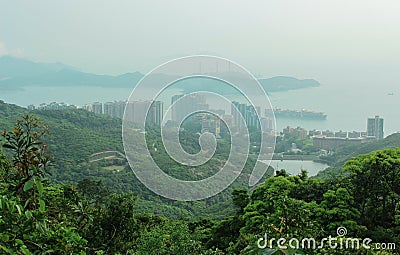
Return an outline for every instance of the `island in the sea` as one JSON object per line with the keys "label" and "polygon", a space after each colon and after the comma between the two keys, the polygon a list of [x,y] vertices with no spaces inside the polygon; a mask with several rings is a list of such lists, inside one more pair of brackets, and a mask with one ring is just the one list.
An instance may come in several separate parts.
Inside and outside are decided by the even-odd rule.
{"label": "island in the sea", "polygon": [[304,109],[300,110],[291,110],[285,109],[285,110],[278,108],[274,108],[274,113],[276,118],[288,118],[299,119],[318,120],[324,120],[328,117],[327,116],[326,114],[322,112],[318,112]]}

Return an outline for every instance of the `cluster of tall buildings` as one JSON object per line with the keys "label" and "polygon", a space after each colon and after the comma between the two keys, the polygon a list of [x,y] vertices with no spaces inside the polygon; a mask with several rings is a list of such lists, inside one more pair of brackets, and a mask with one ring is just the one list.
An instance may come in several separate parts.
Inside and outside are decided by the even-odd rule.
{"label": "cluster of tall buildings", "polygon": [[[260,107],[255,107],[242,103],[236,102],[232,102],[231,107],[231,114],[226,114],[224,110],[211,110],[208,104],[207,104],[205,96],[197,94],[190,94],[186,95],[174,95],[171,100],[171,121],[177,125],[183,120],[192,114],[197,112],[195,120],[201,123],[201,127],[202,132],[210,132],[219,135],[223,121],[228,126],[234,127],[236,131],[240,132],[242,130],[246,128],[252,128],[259,129],[263,126],[263,130],[272,130],[273,124],[272,118],[269,118],[265,116],[261,116],[261,111]],[[215,116],[208,113],[202,113],[202,111],[211,111]]]}
{"label": "cluster of tall buildings", "polygon": [[341,131],[337,132],[331,132],[329,131],[317,133],[312,134],[313,144],[316,147],[321,149],[330,150],[334,149],[344,144],[348,144],[352,143],[355,144],[362,143],[373,140],[378,140],[383,139],[384,135],[384,128],[383,126],[384,120],[378,116],[373,117],[375,118],[367,118],[367,132],[345,132]]}
{"label": "cluster of tall buildings", "polygon": [[[271,117],[272,116],[268,114],[268,110],[266,108],[263,116],[259,106],[254,107],[251,105],[249,105],[233,101],[231,107],[231,111],[233,118],[233,122],[236,127],[240,130],[246,127],[265,130],[265,131],[269,131],[273,129],[273,121]],[[243,118],[242,120],[241,122],[241,118]]]}
{"label": "cluster of tall buildings", "polygon": [[[157,126],[161,126],[163,119],[163,102],[159,101],[151,101],[148,100],[144,101],[131,101],[126,104],[126,112],[125,119],[134,123],[145,123],[151,125]],[[148,111],[146,114],[146,109]]]}
{"label": "cluster of tall buildings", "polygon": [[[261,113],[260,107],[256,107],[238,102],[232,102],[231,109],[231,114],[226,114],[224,110],[211,110],[204,95],[194,94],[189,94],[185,95],[174,95],[171,99],[171,123],[176,126],[187,117],[197,112],[195,120],[201,125],[201,132],[210,132],[219,135],[223,121],[228,126],[234,127],[234,130],[239,132],[246,127],[260,129],[262,126],[264,130],[272,130],[273,123],[271,118],[262,115],[260,119],[256,115]],[[158,101],[142,100],[144,101],[118,101],[102,103],[96,102],[84,105],[82,109],[99,114],[103,114],[115,118],[123,118],[134,123],[146,123],[151,125],[162,126],[164,115],[164,102]],[[42,104],[37,107],[33,105],[28,106],[28,109],[51,110],[78,109],[78,106],[53,102],[49,104]],[[213,111],[213,116],[205,112]]]}
{"label": "cluster of tall buildings", "polygon": [[[98,102],[93,103],[84,105],[85,110],[93,112],[97,114],[103,114],[111,117],[123,119],[125,111],[125,107],[127,108],[125,119],[134,123],[142,123],[146,122],[148,124],[157,126],[161,126],[163,118],[163,103],[160,101],[151,101],[147,100],[145,101],[131,101],[127,103],[126,101],[118,101],[102,103]],[[147,115],[146,114],[146,109],[149,109]]]}
{"label": "cluster of tall buildings", "polygon": [[209,110],[209,106],[206,102],[206,100],[205,96],[197,94],[190,94],[186,95],[174,95],[171,99],[171,120],[178,123],[182,121],[186,117],[191,114],[197,111],[205,111]]}
{"label": "cluster of tall buildings", "polygon": [[104,103],[96,102],[89,104],[84,105],[83,108],[84,109],[88,111],[93,112],[97,114],[104,114],[111,117],[122,118],[123,118],[126,102],[124,101],[115,101],[113,102],[108,102]]}
{"label": "cluster of tall buildings", "polygon": [[257,116],[257,112],[260,113],[260,108],[256,106],[256,110],[252,105],[248,105],[243,103],[236,102],[234,101],[231,106],[231,112],[233,117],[234,123],[240,129],[247,127],[245,126],[249,127],[260,128],[261,123],[260,125],[259,119]]}
{"label": "cluster of tall buildings", "polygon": [[64,103],[51,102],[50,104],[43,103],[36,107],[35,105],[28,105],[28,109],[31,110],[62,110],[71,109],[75,109],[79,108],[77,106]]}
{"label": "cluster of tall buildings", "polygon": [[[181,122],[188,118],[193,121],[199,124],[201,128],[201,133],[208,132],[212,133],[220,137],[221,127],[221,120],[218,118],[223,118],[227,121],[230,121],[228,117],[223,117],[226,116],[224,110],[211,110],[215,115],[208,114],[209,108],[210,108],[206,101],[206,97],[204,95],[194,94],[189,94],[185,95],[174,95],[171,99],[171,122],[174,126],[178,126]],[[230,123],[226,123],[229,125]]]}
{"label": "cluster of tall buildings", "polygon": [[[210,108],[206,101],[205,96],[197,94],[190,94],[188,95],[174,95],[171,99],[171,121],[176,125],[192,114],[198,112],[194,120],[201,124],[201,132],[210,132],[219,135],[224,122],[229,126],[234,127],[234,131],[240,131],[247,127],[252,128],[270,131],[273,129],[273,120],[269,117],[266,109],[263,116],[259,107],[233,101],[231,105],[231,114],[225,114],[225,110],[210,110],[214,115],[206,113]],[[152,101],[146,100],[129,102],[123,101],[118,101],[102,103],[98,102],[84,105],[83,109],[99,114],[104,114],[111,117],[123,119],[125,113],[126,120],[136,123],[145,123],[157,126],[161,126],[163,122],[164,112],[164,104],[160,101]],[[283,130],[283,134],[289,134],[304,138],[311,135],[315,147],[329,150],[346,143],[362,143],[366,141],[383,139],[384,135],[384,120],[378,116],[367,119],[367,128],[366,132],[350,132],[340,131],[336,132],[328,131],[307,131],[301,128],[292,128],[288,127]],[[43,103],[38,106],[29,105],[27,109],[34,110],[56,110],[75,109],[79,107],[63,103],[52,102],[48,104]]]}

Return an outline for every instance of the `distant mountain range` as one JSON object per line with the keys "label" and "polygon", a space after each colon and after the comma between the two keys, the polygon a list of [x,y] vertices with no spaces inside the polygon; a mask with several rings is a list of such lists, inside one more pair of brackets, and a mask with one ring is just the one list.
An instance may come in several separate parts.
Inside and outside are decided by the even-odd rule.
{"label": "distant mountain range", "polygon": [[271,78],[265,79],[259,79],[260,84],[262,85],[265,91],[270,92],[284,91],[300,89],[312,87],[316,87],[321,86],[319,82],[313,79],[298,79],[293,77],[283,76],[276,76]]}
{"label": "distant mountain range", "polygon": [[144,75],[138,72],[125,74],[117,76],[92,74],[80,71],[76,68],[59,63],[38,63],[23,59],[16,58],[8,56],[0,57],[0,89],[6,89],[10,90],[28,86],[42,86],[46,87],[65,86],[81,86],[112,87],[133,87]]}
{"label": "distant mountain range", "polygon": [[[93,74],[81,71],[77,68],[60,63],[41,63],[9,56],[4,56],[0,58],[0,90],[16,90],[30,86],[57,87],[62,86],[66,87],[71,86],[88,86],[114,88],[133,88],[144,75],[138,72],[122,74],[117,76]],[[266,79],[259,79],[260,83],[267,92],[285,91],[320,86],[319,82],[313,79],[305,79],[301,80],[293,77],[283,76],[279,76]]]}

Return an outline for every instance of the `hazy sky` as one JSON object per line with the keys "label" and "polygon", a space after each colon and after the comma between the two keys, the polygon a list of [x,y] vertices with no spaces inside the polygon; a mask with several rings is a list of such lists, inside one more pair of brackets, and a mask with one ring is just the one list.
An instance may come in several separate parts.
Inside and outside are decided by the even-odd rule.
{"label": "hazy sky", "polygon": [[291,75],[301,78],[315,78],[323,82],[327,80],[344,81],[360,84],[373,80],[397,81],[400,67],[400,0],[356,0],[352,1],[336,0],[266,0],[254,1],[208,0],[197,1],[181,0],[127,0],[123,1],[81,0],[58,1],[54,0],[21,1],[0,0],[0,55],[11,54],[38,61],[51,62],[61,62],[80,68],[85,71],[97,73],[118,74],[135,71],[146,73],[156,66],[173,58],[194,54],[211,54],[231,59],[246,67],[257,76]]}

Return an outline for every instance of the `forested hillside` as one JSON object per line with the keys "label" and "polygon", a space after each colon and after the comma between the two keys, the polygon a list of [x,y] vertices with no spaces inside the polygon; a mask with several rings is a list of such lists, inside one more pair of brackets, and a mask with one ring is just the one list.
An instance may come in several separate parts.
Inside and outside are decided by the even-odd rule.
{"label": "forested hillside", "polygon": [[[139,182],[131,170],[125,159],[108,155],[100,156],[101,161],[97,156],[90,157],[94,154],[106,151],[113,151],[124,152],[121,135],[121,120],[99,115],[83,110],[62,110],[30,111],[21,107],[0,102],[0,130],[10,130],[17,119],[27,114],[33,114],[49,126],[50,134],[46,138],[52,157],[52,164],[48,167],[51,174],[48,178],[54,183],[77,185],[82,180],[89,179],[100,181],[113,192],[121,193],[132,192],[139,196],[140,211],[163,215],[174,218],[200,217],[204,215],[214,218],[222,218],[233,214],[234,210],[230,195],[232,188],[247,187],[248,176],[255,162],[250,158],[244,172],[229,189],[214,197],[204,201],[190,202],[180,202],[168,200],[156,195]],[[174,163],[160,147],[159,154],[154,156],[159,165],[165,166],[163,170],[179,179],[194,179],[210,175],[220,168],[226,158],[224,152],[217,153],[217,157],[208,164],[195,169],[196,175],[191,174],[192,170]],[[189,151],[198,151],[198,139],[190,133],[182,132],[182,138],[185,148]],[[148,137],[151,142],[155,141],[153,137]],[[150,134],[156,133],[157,129],[152,133],[150,129]]]}
{"label": "forested hillside", "polygon": [[[141,213],[137,194],[130,192],[117,193],[99,180],[84,179],[76,185],[55,183],[47,180],[51,157],[45,139],[51,129],[35,117],[28,115],[17,121],[14,127],[2,132],[2,144],[4,151],[0,150],[0,250],[2,254],[140,254],[148,255],[169,254],[179,255],[198,254],[395,254],[400,241],[400,148],[382,150],[356,157],[346,162],[342,170],[348,174],[344,177],[340,176],[328,180],[308,178],[305,170],[297,176],[288,176],[284,170],[277,171],[275,175],[250,192],[246,189],[234,189],[230,195],[234,210],[232,215],[220,220],[204,217],[200,219],[189,215],[184,219],[172,219],[149,213]],[[306,239],[308,244],[297,241]],[[313,245],[310,238],[316,241]]]}
{"label": "forested hillside", "polygon": [[396,148],[400,147],[400,133],[394,133],[385,138],[381,140],[368,142],[363,144],[351,144],[342,146],[336,149],[332,155],[324,156],[320,157],[320,161],[328,164],[332,166],[318,173],[317,178],[330,178],[331,175],[346,174],[340,171],[344,165],[346,161],[350,160],[351,158],[359,155],[366,154],[370,153],[374,151],[381,150],[389,148]]}
{"label": "forested hillside", "polygon": [[[121,135],[121,120],[78,109],[74,110],[62,110],[30,111],[21,107],[0,101],[0,130],[10,130],[17,119],[27,114],[34,114],[50,127],[50,135],[46,138],[52,157],[52,165],[48,166],[50,174],[49,178],[53,183],[77,185],[81,180],[89,179],[101,182],[113,192],[122,193],[130,191],[139,196],[138,203],[142,212],[159,214],[174,218],[200,217],[206,215],[212,218],[220,219],[233,214],[234,210],[230,194],[234,188],[246,188],[248,176],[255,161],[250,158],[243,173],[229,189],[217,196],[204,201],[192,202],[178,202],[165,199],[153,193],[137,180],[126,161],[114,153],[102,154],[92,157],[91,155],[106,151],[124,152]],[[372,142],[361,145],[351,145],[340,148],[332,155],[321,158],[324,162],[329,163],[332,167],[320,173],[317,177],[330,179],[341,173],[344,162],[355,156],[386,148],[400,147],[400,134],[394,134],[381,141]],[[228,144],[224,145],[223,141],[219,141],[220,147],[225,150],[218,150],[216,157],[207,164],[195,169],[198,175],[191,174],[194,170],[179,165],[169,158],[159,145],[159,154],[154,156],[157,163],[163,166],[163,170],[177,178],[185,180],[203,178],[212,174],[226,161],[226,153]],[[181,141],[187,151],[196,152],[198,148],[197,138],[190,133],[183,132]],[[149,140],[153,144],[157,135],[153,135]],[[149,134],[157,134],[158,130],[150,130]]]}

